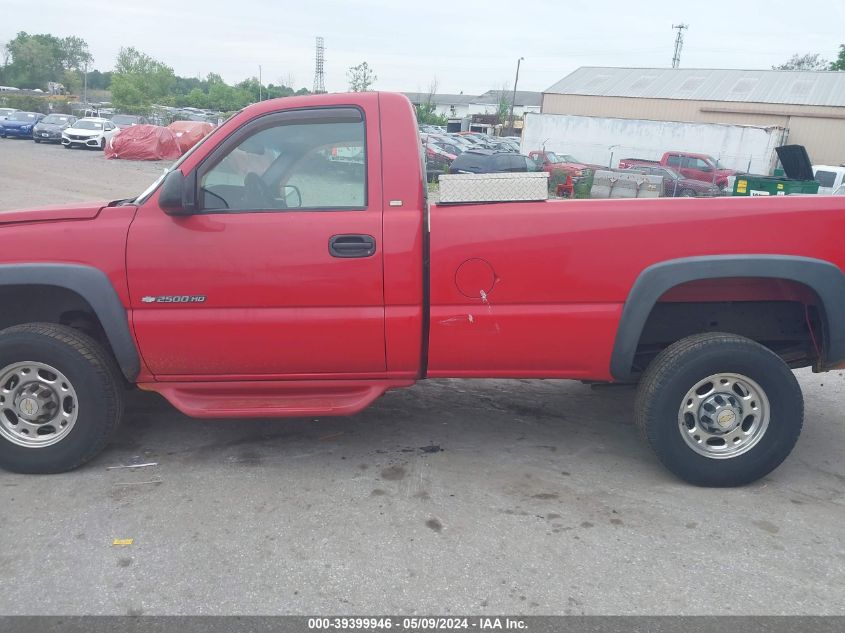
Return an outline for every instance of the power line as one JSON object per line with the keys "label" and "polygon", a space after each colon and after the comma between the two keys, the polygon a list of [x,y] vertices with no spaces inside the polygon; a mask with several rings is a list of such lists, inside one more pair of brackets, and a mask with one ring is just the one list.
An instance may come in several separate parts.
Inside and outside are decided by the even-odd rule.
{"label": "power line", "polygon": [[680,64],[681,51],[683,47],[684,37],[683,32],[690,27],[686,24],[682,23],[678,25],[672,25],[672,28],[678,31],[675,42],[674,53],[672,61],[672,68],[678,68]]}

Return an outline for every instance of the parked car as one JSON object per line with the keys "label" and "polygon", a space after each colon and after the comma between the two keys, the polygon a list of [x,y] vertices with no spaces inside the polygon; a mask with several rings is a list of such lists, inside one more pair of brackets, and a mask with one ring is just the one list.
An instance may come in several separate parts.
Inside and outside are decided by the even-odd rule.
{"label": "parked car", "polygon": [[445,149],[435,142],[430,141],[425,144],[426,167],[427,181],[432,182],[440,175],[448,172],[450,166],[456,158],[458,154],[450,152]]}
{"label": "parked car", "polygon": [[452,140],[441,140],[441,138],[430,136],[427,144],[435,147],[453,156],[457,156],[463,153],[466,149],[458,144],[450,141]]}
{"label": "parked car", "polygon": [[[137,197],[0,213],[0,303],[3,307],[0,335],[0,467],[23,473],[53,473],[75,469],[97,456],[120,426],[127,383],[160,394],[184,413],[199,417],[318,417],[358,413],[386,392],[429,378],[567,379],[604,383],[639,383],[632,418],[662,464],[693,485],[726,487],[749,484],[776,469],[794,448],[804,421],[803,397],[793,369],[838,370],[845,368],[845,254],[836,241],[845,229],[845,198],[797,196],[758,198],[507,201],[482,202],[485,192],[443,205],[426,201],[414,113],[404,95],[372,92],[312,95],[262,101],[241,110]],[[361,170],[315,170],[311,158],[334,146],[363,147]],[[816,399],[812,423],[825,424],[842,416],[835,400]],[[470,151],[458,157],[514,161],[517,154]],[[567,404],[556,399],[548,404],[562,417]],[[719,493],[727,504],[744,502],[738,495]],[[802,458],[821,460],[810,444]],[[261,161],[231,161],[239,152]],[[700,492],[672,490],[694,499]]]}
{"label": "parked car", "polygon": [[5,138],[9,137],[28,138],[32,138],[33,128],[45,115],[35,112],[17,111],[8,115],[7,119],[0,123],[0,137]]}
{"label": "parked car", "polygon": [[18,109],[12,108],[0,108],[0,121],[2,121],[7,120],[8,116],[13,113],[18,111]]}
{"label": "parked car", "polygon": [[542,168],[542,170],[551,174],[562,171],[574,178],[579,178],[588,174],[590,166],[580,162],[571,155],[559,154],[551,151],[539,150],[529,152],[528,156],[537,162]]}
{"label": "parked car", "polygon": [[697,180],[710,182],[722,189],[727,186],[728,178],[737,174],[736,170],[726,168],[721,165],[719,161],[708,155],[695,153],[671,151],[664,153],[663,157],[658,161],[635,158],[628,158],[620,160],[619,169],[662,166],[671,167],[685,177]]}
{"label": "parked car", "polygon": [[61,143],[62,133],[65,129],[71,126],[77,121],[77,117],[65,114],[50,114],[37,123],[33,129],[33,139],[35,143],[46,142],[50,142]]}
{"label": "parked car", "polygon": [[206,136],[213,131],[214,126],[207,122],[185,121],[176,121],[167,126],[176,136],[180,148],[183,153],[190,149]]}
{"label": "parked car", "polygon": [[108,119],[91,117],[87,117],[78,120],[70,127],[63,130],[61,143],[68,149],[75,147],[84,147],[100,149],[104,149],[107,142],[118,130],[117,126]]}
{"label": "parked car", "polygon": [[109,120],[120,129],[136,125],[149,124],[147,118],[140,116],[124,114],[113,114]]}
{"label": "parked car", "polygon": [[539,167],[535,161],[527,156],[510,152],[485,149],[473,149],[465,152],[456,158],[450,166],[449,173],[486,173],[509,172],[528,172],[539,171]]}
{"label": "parked car", "polygon": [[519,147],[515,145],[509,141],[503,139],[497,138],[492,138],[487,142],[488,148],[500,151],[504,151],[514,153],[519,153]]}
{"label": "parked car", "polygon": [[461,134],[454,133],[450,133],[442,136],[450,142],[461,146],[464,150],[473,148],[476,144]]}
{"label": "parked car", "polygon": [[684,177],[672,168],[664,167],[641,167],[631,170],[642,174],[659,176],[663,177],[663,197],[711,197],[720,195],[722,190],[712,182],[701,181]]}
{"label": "parked car", "polygon": [[812,165],[812,168],[815,179],[820,184],[818,194],[823,195],[830,195],[842,185],[845,180],[845,166]]}

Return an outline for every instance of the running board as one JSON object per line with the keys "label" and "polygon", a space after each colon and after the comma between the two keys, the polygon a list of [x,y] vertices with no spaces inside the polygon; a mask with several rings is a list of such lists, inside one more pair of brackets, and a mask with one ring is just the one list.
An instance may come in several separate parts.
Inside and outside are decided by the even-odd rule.
{"label": "running board", "polygon": [[386,380],[382,381],[364,380],[313,380],[307,381],[196,382],[192,383],[139,383],[138,387],[144,390],[158,392],[180,411],[188,416],[201,418],[278,417],[339,416],[358,413],[391,388],[405,387],[413,385],[414,380]]}

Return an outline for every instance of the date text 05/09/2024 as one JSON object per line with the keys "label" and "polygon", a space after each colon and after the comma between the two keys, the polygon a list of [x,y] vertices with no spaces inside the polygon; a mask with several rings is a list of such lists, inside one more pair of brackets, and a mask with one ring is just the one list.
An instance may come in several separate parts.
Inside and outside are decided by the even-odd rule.
{"label": "date text 05/09/2024", "polygon": [[412,631],[478,630],[527,630],[527,624],[524,619],[507,617],[361,617],[321,617],[323,618],[308,618],[308,629],[316,631],[343,630],[372,631],[385,630]]}

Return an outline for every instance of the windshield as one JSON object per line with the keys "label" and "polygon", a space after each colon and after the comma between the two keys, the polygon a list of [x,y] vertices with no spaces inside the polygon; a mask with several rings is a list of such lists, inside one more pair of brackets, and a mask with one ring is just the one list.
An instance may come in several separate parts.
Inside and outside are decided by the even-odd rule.
{"label": "windshield", "polygon": [[560,163],[564,161],[558,157],[554,152],[546,152],[546,158],[548,162],[553,163]]}
{"label": "windshield", "polygon": [[28,112],[15,112],[9,115],[9,120],[16,121],[28,121],[35,120],[37,114]]}
{"label": "windshield", "polygon": [[88,120],[83,119],[74,124],[74,128],[78,129],[95,130],[99,130],[103,129],[103,123],[98,121]]}
{"label": "windshield", "polygon": [[66,115],[49,115],[42,120],[42,123],[49,124],[67,124],[71,118]]}
{"label": "windshield", "polygon": [[681,175],[673,169],[671,168],[663,168],[663,172],[673,179],[676,180],[681,178]]}
{"label": "windshield", "polygon": [[116,115],[111,118],[113,123],[118,124],[133,124],[138,122],[139,117],[126,115]]}
{"label": "windshield", "polygon": [[[172,171],[179,168],[184,161],[190,156],[200,147],[216,134],[225,125],[220,125],[213,130],[189,150],[171,166],[165,169],[161,175],[146,189],[136,198],[128,203],[135,204],[143,204],[156,190],[167,175]],[[236,112],[235,114],[231,115],[227,121],[240,113]]]}

